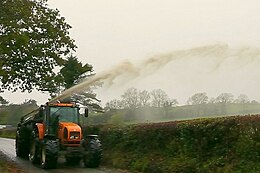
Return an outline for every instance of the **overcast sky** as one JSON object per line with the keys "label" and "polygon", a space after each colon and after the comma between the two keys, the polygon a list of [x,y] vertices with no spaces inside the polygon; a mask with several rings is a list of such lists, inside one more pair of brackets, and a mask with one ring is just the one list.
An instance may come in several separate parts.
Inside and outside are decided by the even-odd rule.
{"label": "overcast sky", "polygon": [[[217,54],[208,55],[208,59],[194,58],[190,56],[185,60],[171,62],[153,74],[143,77],[123,85],[119,84],[113,87],[100,89],[97,95],[105,102],[119,97],[125,89],[132,86],[137,88],[150,90],[160,88],[166,91],[171,98],[177,98],[182,104],[193,94],[197,92],[207,92],[210,97],[215,97],[222,92],[228,92],[232,93],[236,96],[240,94],[246,94],[252,99],[260,100],[260,71],[258,70],[260,63],[260,57],[258,57],[258,51],[260,43],[260,22],[259,18],[260,6],[260,1],[256,0],[147,0],[73,0],[49,0],[50,7],[59,9],[61,14],[72,27],[71,36],[75,40],[78,47],[77,56],[80,61],[93,65],[95,72],[100,73],[109,69],[126,60],[136,64],[150,57],[179,50],[184,50],[209,45],[223,45],[228,46],[228,54],[233,56],[222,61],[222,65],[217,70],[211,65],[220,61],[216,60]],[[35,99],[40,103],[47,101],[47,97],[35,92],[31,94],[10,93],[6,92],[2,96],[13,102],[18,103],[30,98]],[[245,50],[245,47],[250,50],[240,55],[241,50]],[[250,59],[253,52],[254,59]],[[237,56],[243,58],[233,58]]]}

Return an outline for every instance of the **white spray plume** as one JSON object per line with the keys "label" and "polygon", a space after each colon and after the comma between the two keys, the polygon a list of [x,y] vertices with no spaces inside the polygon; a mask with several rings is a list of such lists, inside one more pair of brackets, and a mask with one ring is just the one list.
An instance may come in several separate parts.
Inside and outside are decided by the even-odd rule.
{"label": "white spray plume", "polygon": [[146,59],[140,63],[134,64],[128,61],[122,63],[115,66],[109,70],[105,71],[83,80],[82,82],[64,91],[60,95],[50,101],[61,100],[70,96],[77,93],[81,93],[97,82],[103,82],[105,85],[110,86],[114,84],[114,81],[123,76],[125,79],[121,82],[125,82],[133,80],[139,77],[150,75],[162,68],[170,62],[177,60],[192,58],[203,58],[214,57],[215,70],[219,68],[224,61],[229,58],[235,58],[239,59],[243,58],[243,59],[247,58],[246,62],[249,63],[255,60],[255,58],[259,58],[260,50],[256,48],[245,47],[237,49],[230,49],[228,45],[222,44],[217,44],[215,45],[203,46],[190,49],[183,50],[179,50],[164,54],[156,55],[152,57]]}

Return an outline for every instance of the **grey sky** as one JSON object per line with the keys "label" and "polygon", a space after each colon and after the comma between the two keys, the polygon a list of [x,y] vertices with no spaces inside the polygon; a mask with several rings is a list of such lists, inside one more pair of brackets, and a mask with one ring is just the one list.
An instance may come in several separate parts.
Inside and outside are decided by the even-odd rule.
{"label": "grey sky", "polygon": [[[163,53],[171,52],[175,50],[192,48],[206,45],[219,44],[226,44],[232,48],[242,47],[246,46],[251,47],[259,47],[260,43],[260,22],[259,17],[260,5],[260,1],[254,0],[151,0],[78,0],[74,1],[64,0],[49,0],[49,3],[52,8],[58,8],[69,24],[73,27],[71,31],[71,36],[75,39],[78,46],[77,55],[82,62],[92,64],[96,72],[98,73],[111,68],[117,64],[126,60],[137,63],[146,58]],[[223,63],[220,69],[212,72],[211,64],[216,61],[206,60],[208,61],[189,59],[170,63],[156,73],[120,87],[105,88],[98,91],[100,98],[106,101],[119,97],[126,88],[132,86],[150,90],[156,88],[162,88],[169,94],[171,98],[177,98],[182,103],[186,101],[190,95],[199,92],[207,92],[210,96],[214,97],[223,92],[230,92],[236,95],[241,93],[248,94],[250,98],[260,100],[259,85],[259,60],[255,60],[245,65],[246,60],[238,61],[231,58]],[[17,94],[4,93],[3,96],[12,102],[20,102],[27,98],[37,99],[40,103],[45,102],[47,97],[36,93],[30,94]]]}

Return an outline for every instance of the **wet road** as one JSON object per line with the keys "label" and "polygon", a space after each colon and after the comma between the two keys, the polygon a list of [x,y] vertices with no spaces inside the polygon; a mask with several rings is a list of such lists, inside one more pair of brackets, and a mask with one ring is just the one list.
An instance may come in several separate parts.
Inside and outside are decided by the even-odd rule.
{"label": "wet road", "polygon": [[36,166],[31,164],[28,160],[26,160],[16,157],[15,148],[15,140],[12,139],[0,138],[0,151],[1,151],[8,157],[22,168],[29,173],[54,173],[72,173],[70,172],[77,173],[122,173],[121,171],[108,169],[104,168],[93,169],[87,168],[84,167],[83,164],[75,166],[67,166],[64,159],[60,158],[59,161],[57,168],[52,170],[44,170],[40,168],[36,164]]}

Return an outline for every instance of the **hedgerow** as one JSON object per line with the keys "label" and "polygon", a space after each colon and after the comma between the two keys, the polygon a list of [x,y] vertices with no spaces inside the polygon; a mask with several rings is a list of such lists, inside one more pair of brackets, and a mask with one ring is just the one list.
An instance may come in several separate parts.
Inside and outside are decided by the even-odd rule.
{"label": "hedgerow", "polygon": [[235,172],[239,173],[248,172],[260,172],[260,115],[248,115],[246,116],[234,116],[218,118],[202,119],[198,119],[183,121],[177,121],[160,123],[142,124],[126,126],[110,126],[94,127],[95,131],[99,133],[103,146],[103,164],[123,169],[127,169],[135,171],[151,173],[178,172],[203,172]]}

